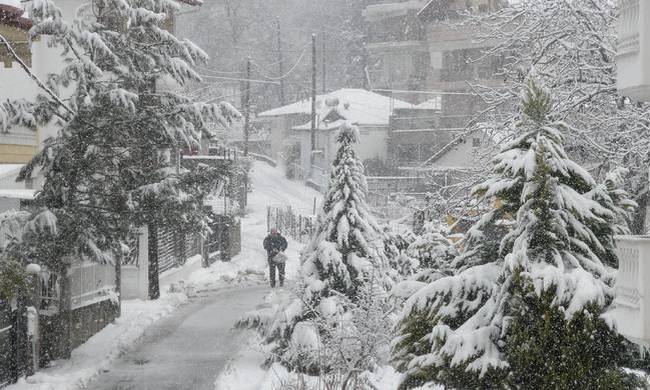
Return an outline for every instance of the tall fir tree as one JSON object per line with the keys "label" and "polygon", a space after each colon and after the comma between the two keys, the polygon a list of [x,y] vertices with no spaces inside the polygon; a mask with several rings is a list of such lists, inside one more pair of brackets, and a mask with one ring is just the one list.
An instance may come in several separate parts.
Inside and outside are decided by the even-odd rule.
{"label": "tall fir tree", "polygon": [[279,361],[293,369],[302,372],[316,373],[328,368],[328,363],[323,363],[320,358],[324,352],[323,340],[330,338],[333,323],[343,321],[346,315],[358,310],[361,301],[367,301],[371,296],[379,300],[390,281],[388,275],[381,230],[370,213],[365,201],[367,186],[362,166],[354,150],[354,144],[358,142],[358,127],[346,123],[342,126],[337,137],[339,148],[332,164],[329,186],[318,218],[317,227],[310,243],[302,253],[301,277],[298,298],[281,307],[266,317],[260,313],[251,314],[240,321],[239,326],[256,327],[261,331],[267,342],[275,346],[270,361]]}
{"label": "tall fir tree", "polygon": [[[400,389],[407,389],[438,382],[454,388],[623,388],[630,385],[631,378],[620,367],[624,341],[601,317],[613,299],[613,271],[608,265],[616,216],[607,191],[599,191],[600,202],[592,199],[596,184],[591,175],[568,157],[563,148],[565,125],[552,119],[552,102],[549,95],[530,80],[522,104],[522,117],[516,129],[519,135],[494,158],[493,177],[474,189],[475,194],[490,201],[495,206],[472,229],[466,243],[468,247],[456,262],[457,270],[455,275],[437,280],[418,291],[407,303],[398,326],[398,337],[394,343],[394,357],[399,369],[405,373]],[[515,220],[513,229],[489,236],[484,232],[496,232],[506,218]]]}
{"label": "tall fir tree", "polygon": [[6,101],[0,109],[0,120],[4,126],[26,125],[37,127],[55,123],[59,130],[55,136],[45,140],[43,149],[22,169],[20,179],[27,180],[37,173],[45,178],[44,183],[34,202],[35,210],[21,240],[10,248],[13,254],[57,268],[65,266],[67,258],[72,257],[111,262],[122,254],[130,229],[147,224],[174,224],[178,229],[190,232],[203,231],[207,226],[202,202],[223,173],[205,166],[190,171],[182,168],[175,157],[179,150],[198,148],[201,138],[211,136],[205,129],[206,120],[227,125],[238,113],[228,104],[200,104],[161,86],[201,80],[191,66],[206,59],[205,53],[188,41],[179,39],[165,29],[166,22],[180,7],[176,2],[167,0],[95,0],[81,7],[78,18],[72,21],[65,20],[60,10],[52,0],[36,0],[29,14],[36,24],[30,32],[34,36],[41,35],[64,55],[64,68],[60,73],[51,75],[41,85],[41,94],[33,101]]}

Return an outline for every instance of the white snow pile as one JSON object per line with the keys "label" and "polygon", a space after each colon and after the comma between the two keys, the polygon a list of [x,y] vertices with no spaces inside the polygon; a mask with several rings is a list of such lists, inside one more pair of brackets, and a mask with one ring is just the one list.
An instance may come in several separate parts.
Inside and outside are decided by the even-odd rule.
{"label": "white snow pile", "polygon": [[[322,378],[289,372],[285,367],[278,363],[272,364],[267,371],[262,367],[269,351],[262,350],[260,346],[264,343],[259,337],[253,336],[249,341],[247,346],[228,363],[226,368],[215,380],[215,390],[273,390],[293,388],[303,380],[307,389],[319,389],[318,385],[323,383]],[[376,372],[363,372],[364,379],[378,390],[395,390],[399,384],[401,374],[390,366],[377,367]],[[442,387],[427,387],[420,390],[442,390]]]}

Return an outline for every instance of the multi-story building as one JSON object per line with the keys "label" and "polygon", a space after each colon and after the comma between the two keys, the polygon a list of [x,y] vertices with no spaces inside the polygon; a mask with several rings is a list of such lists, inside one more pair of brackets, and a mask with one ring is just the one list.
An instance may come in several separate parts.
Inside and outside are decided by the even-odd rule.
{"label": "multi-story building", "polygon": [[[380,0],[371,1],[364,11],[364,17],[367,24],[367,42],[366,46],[369,55],[368,80],[372,89],[378,90],[387,89],[405,91],[421,90],[425,84],[430,61],[426,40],[425,27],[416,14],[425,5],[423,0],[392,1]],[[409,95],[410,100],[416,101],[421,96],[417,95]],[[406,95],[400,98],[407,99]]]}
{"label": "multi-story building", "polygon": [[[437,160],[431,158],[466,131],[471,121],[485,106],[482,100],[470,88],[471,84],[498,86],[503,82],[494,76],[501,63],[500,57],[485,57],[484,53],[492,43],[478,40],[476,31],[473,27],[460,24],[465,12],[487,12],[498,7],[500,0],[443,0],[411,1],[375,4],[366,7],[365,16],[369,26],[368,47],[374,66],[368,72],[374,89],[417,104],[420,110],[404,110],[395,112],[389,137],[389,158],[399,165],[406,167],[433,164]],[[466,138],[471,139],[472,151],[484,141],[475,134]],[[475,166],[472,156],[467,156],[467,166]]]}

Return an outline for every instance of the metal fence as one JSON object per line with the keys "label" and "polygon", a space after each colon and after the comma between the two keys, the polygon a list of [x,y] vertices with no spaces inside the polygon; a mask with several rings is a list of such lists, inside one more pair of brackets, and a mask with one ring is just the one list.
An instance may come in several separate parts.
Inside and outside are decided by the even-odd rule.
{"label": "metal fence", "polygon": [[267,206],[267,229],[276,228],[282,234],[290,237],[299,242],[307,243],[312,236],[315,230],[316,224],[316,220],[313,215],[305,216],[298,213],[290,206],[284,208]]}

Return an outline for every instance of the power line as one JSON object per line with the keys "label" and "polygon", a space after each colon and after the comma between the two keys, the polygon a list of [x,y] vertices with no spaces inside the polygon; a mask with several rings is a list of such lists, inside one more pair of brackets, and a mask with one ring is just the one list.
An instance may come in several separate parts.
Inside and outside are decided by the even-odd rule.
{"label": "power line", "polygon": [[475,96],[477,93],[467,92],[458,92],[436,91],[430,91],[408,90],[384,89],[375,88],[373,91],[385,92],[402,93],[420,94],[443,95],[458,95]]}
{"label": "power line", "polygon": [[248,82],[248,81],[257,83],[268,84],[280,84],[280,83],[276,81],[260,80],[243,78],[227,77],[216,76],[210,75],[200,74],[201,77],[226,80],[239,81],[244,81]]}
{"label": "power line", "polygon": [[240,71],[221,71],[208,68],[201,66],[195,65],[196,68],[201,70],[220,74],[240,74],[241,76],[242,72]]}
{"label": "power line", "polygon": [[291,67],[287,73],[279,77],[271,77],[261,72],[261,66],[258,64],[254,62],[253,63],[256,67],[261,75],[267,79],[270,80],[282,80],[288,77],[298,66],[301,62],[305,55],[307,51],[307,47],[308,47],[310,43],[308,43],[303,47],[302,52],[299,57],[295,64]]}

